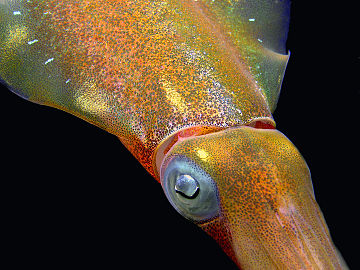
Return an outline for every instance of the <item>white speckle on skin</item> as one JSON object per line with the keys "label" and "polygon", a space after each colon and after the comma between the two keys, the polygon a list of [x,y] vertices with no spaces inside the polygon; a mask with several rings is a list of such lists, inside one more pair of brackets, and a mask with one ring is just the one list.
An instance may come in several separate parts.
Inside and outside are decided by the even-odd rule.
{"label": "white speckle on skin", "polygon": [[54,58],[51,58],[47,60],[44,64],[46,65],[54,60]]}
{"label": "white speckle on skin", "polygon": [[28,42],[26,42],[30,45],[31,45],[39,41],[36,39],[33,40]]}

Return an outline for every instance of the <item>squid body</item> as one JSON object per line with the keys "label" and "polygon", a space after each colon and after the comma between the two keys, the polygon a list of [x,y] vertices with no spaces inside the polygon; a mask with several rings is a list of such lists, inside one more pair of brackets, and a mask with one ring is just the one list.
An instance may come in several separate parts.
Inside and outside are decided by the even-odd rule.
{"label": "squid body", "polygon": [[333,244],[325,221],[315,200],[309,170],[302,156],[292,143],[276,129],[272,113],[275,109],[283,77],[289,56],[285,47],[289,21],[290,3],[286,0],[86,0],[10,1],[0,0],[0,78],[11,91],[28,100],[60,109],[79,117],[115,135],[161,185],[172,206],[184,217],[195,223],[216,240],[231,259],[242,269],[345,269],[346,265]]}

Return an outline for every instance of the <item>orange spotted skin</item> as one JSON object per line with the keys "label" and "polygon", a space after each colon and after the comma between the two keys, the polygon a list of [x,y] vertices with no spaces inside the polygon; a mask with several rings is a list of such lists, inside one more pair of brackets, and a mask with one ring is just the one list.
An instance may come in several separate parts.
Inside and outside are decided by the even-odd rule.
{"label": "orange spotted skin", "polygon": [[180,141],[169,152],[164,165],[175,156],[184,156],[192,160],[214,179],[218,190],[221,209],[219,215],[210,221],[200,222],[199,226],[217,240],[227,254],[243,269],[342,269],[343,265],[332,242],[324,219],[314,197],[309,170],[300,153],[286,137],[278,131],[273,129],[257,129],[250,127],[241,127],[221,131]]}
{"label": "orange spotted skin", "polygon": [[[15,92],[32,101],[62,109],[86,120],[116,135],[153,176],[153,162],[155,148],[170,135],[182,129],[193,126],[229,127],[243,125],[260,118],[272,120],[271,112],[264,91],[268,89],[261,82],[261,70],[248,68],[259,58],[285,61],[288,56],[275,53],[254,42],[255,37],[246,32],[247,25],[242,22],[234,26],[226,22],[217,5],[210,1],[135,1],[113,0],[81,1],[64,0],[60,1],[4,1],[8,4],[1,7],[2,27],[0,45],[3,49],[0,55],[2,66],[0,76]],[[282,72],[276,80],[282,80]],[[226,3],[229,10],[232,4]],[[232,36],[227,35],[231,30]]]}
{"label": "orange spotted skin", "polygon": [[289,1],[261,0],[154,0],[39,0],[35,1],[17,0],[0,0],[0,78],[12,91],[28,100],[60,109],[75,115],[117,136],[155,179],[162,182],[161,174],[167,167],[168,161],[179,154],[195,162],[216,184],[220,212],[214,217],[196,223],[216,240],[241,269],[341,269],[346,267],[333,245],[325,222],[314,198],[309,171],[305,162],[297,150],[286,137],[276,130],[272,114],[275,108],[288,57],[285,46],[289,16]]}

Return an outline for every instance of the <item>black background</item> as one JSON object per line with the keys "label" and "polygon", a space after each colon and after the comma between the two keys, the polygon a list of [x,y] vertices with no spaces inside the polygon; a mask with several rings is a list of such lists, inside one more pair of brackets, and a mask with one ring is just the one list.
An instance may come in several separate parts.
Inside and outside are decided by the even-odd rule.
{"label": "black background", "polygon": [[[167,201],[160,186],[140,165],[115,137],[75,117],[60,111],[28,102],[3,89],[0,93],[2,162],[1,161],[2,225],[3,243],[13,264],[25,263],[29,265],[50,267],[61,266],[129,268],[138,269],[149,267],[179,269],[237,269],[212,239],[195,226],[176,213]],[[330,5],[328,1],[303,1],[293,1],[291,23],[288,44],[291,55],[277,109],[274,115],[278,127],[298,148],[305,158],[311,170],[317,200],[324,214],[334,241],[351,269],[359,269],[360,265],[356,257],[359,234],[358,214],[359,148],[358,122],[360,98],[359,73],[359,44],[357,40],[358,24],[353,14],[354,8],[343,3]]]}

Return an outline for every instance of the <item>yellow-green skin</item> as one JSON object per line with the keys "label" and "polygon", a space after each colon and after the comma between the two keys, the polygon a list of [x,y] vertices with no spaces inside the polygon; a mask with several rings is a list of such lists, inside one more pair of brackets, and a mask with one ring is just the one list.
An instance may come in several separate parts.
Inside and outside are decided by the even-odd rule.
{"label": "yellow-green skin", "polygon": [[[218,241],[233,260],[243,269],[340,269],[341,263],[332,244],[324,221],[313,196],[309,172],[305,163],[295,148],[285,137],[275,130],[263,130],[247,127],[262,122],[275,126],[271,113],[275,108],[287,60],[285,45],[289,11],[289,1],[253,0],[166,0],[83,0],[15,1],[0,0],[0,78],[13,91],[28,100],[67,111],[116,135],[150,173],[158,180],[160,167],[155,165],[156,149],[169,142],[163,167],[173,155],[184,155],[198,163],[215,181],[219,192],[221,213],[210,222],[197,224]],[[208,130],[178,141],[172,145],[169,140],[191,127]],[[219,131],[205,135],[209,131]]]}
{"label": "yellow-green skin", "polygon": [[[132,1],[118,0],[76,1],[72,0],[50,1],[9,1],[1,0],[0,5],[0,77],[18,94],[32,101],[62,109],[86,120],[116,135],[127,147],[149,172],[155,176],[152,163],[156,147],[171,134],[190,126],[207,126],[226,127],[243,125],[260,118],[272,121],[271,110],[274,109],[288,57],[263,46],[267,42],[283,52],[284,41],[274,42],[261,31],[261,10],[267,18],[266,22],[273,26],[273,37],[286,31],[287,16],[283,16],[283,4],[270,4],[266,1],[206,1],[180,0]],[[246,17],[243,12],[251,12]],[[252,16],[257,14],[255,22]]]}

